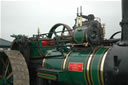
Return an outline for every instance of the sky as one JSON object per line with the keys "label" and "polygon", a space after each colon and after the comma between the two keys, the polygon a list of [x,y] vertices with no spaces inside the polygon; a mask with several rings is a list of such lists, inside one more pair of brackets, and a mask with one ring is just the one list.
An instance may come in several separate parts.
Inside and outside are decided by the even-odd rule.
{"label": "sky", "polygon": [[24,34],[30,37],[34,34],[38,33],[37,32],[37,29],[39,26],[41,34],[42,33],[48,33],[52,26],[57,23],[63,23],[68,25],[71,27],[75,24],[74,20],[76,17],[77,7],[78,7],[82,6],[83,12],[84,15],[93,14],[101,19],[101,23],[104,23],[106,26],[106,38],[108,38],[114,33],[121,30],[119,23],[121,20],[121,1],[119,0],[2,0],[0,3],[1,8],[0,11],[1,12],[0,15],[0,37],[11,41],[14,39],[10,37],[10,35],[15,34]]}

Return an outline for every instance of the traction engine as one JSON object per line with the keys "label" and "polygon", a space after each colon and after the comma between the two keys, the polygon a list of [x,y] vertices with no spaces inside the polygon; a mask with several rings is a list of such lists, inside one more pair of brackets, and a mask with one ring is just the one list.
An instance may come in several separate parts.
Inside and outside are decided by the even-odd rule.
{"label": "traction engine", "polygon": [[[120,24],[122,28],[122,31],[119,31],[113,34],[110,38],[111,39],[105,39],[105,26],[92,14],[87,15],[87,16],[82,14],[82,8],[80,8],[80,13],[79,15],[79,10],[77,8],[77,16],[75,20],[75,24],[72,29],[70,26],[62,23],[55,24],[50,30],[49,33],[42,34],[41,35],[39,30],[38,29],[38,34],[33,35],[32,37],[28,37],[24,35],[12,35],[15,39],[12,44],[10,48],[10,50],[1,50],[0,53],[0,85],[128,85],[128,67],[127,69],[128,63],[128,9],[127,11],[128,5],[128,0],[122,0],[122,20]],[[121,33],[121,38],[115,39],[114,36],[119,33]],[[59,29],[61,31],[56,31]],[[85,21],[82,20],[84,19]]]}

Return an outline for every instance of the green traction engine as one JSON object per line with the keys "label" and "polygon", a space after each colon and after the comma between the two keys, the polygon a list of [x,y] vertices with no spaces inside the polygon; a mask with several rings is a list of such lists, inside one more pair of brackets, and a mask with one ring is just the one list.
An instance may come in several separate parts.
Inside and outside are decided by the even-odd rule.
{"label": "green traction engine", "polygon": [[[119,31],[113,34],[110,38],[111,39],[105,39],[105,28],[104,24],[101,23],[99,18],[97,18],[92,14],[87,15],[89,16],[83,15],[81,10],[80,15],[77,11],[77,16],[75,20],[75,24],[72,29],[68,25],[60,23],[56,24],[50,29],[49,33],[41,34],[38,28],[38,34],[33,35],[32,37],[28,37],[24,35],[12,35],[15,39],[12,44],[10,48],[10,50],[1,50],[0,53],[0,85],[128,85],[128,29],[128,11],[127,9],[128,5],[128,0],[122,0],[122,11],[123,18],[120,24],[122,28],[122,31]],[[121,38],[116,39],[114,36],[119,33],[121,33]],[[82,8],[79,9],[82,10]]]}

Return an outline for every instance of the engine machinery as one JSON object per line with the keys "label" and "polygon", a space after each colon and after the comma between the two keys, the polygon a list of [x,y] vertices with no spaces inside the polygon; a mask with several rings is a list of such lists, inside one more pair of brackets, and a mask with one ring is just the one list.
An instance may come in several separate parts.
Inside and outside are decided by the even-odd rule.
{"label": "engine machinery", "polygon": [[[93,14],[87,15],[89,16],[82,15],[82,11],[81,11],[79,16],[79,12],[77,12],[77,17],[75,20],[76,22],[72,29],[68,25],[61,23],[56,24],[50,29],[49,33],[42,34],[41,35],[39,30],[38,29],[38,34],[31,36],[33,37],[28,37],[24,35],[12,35],[15,39],[12,44],[10,50],[1,50],[0,53],[0,85],[128,85],[128,67],[127,69],[128,63],[128,9],[127,11],[128,5],[128,0],[122,0],[122,20],[120,24],[122,28],[122,31],[114,33],[109,40],[104,38],[105,34],[105,26],[101,24],[100,20],[96,19],[96,18]],[[114,38],[114,36],[119,33],[121,33],[121,38],[117,39]],[[82,20],[84,17],[85,21]],[[57,31],[58,29],[62,31]]]}

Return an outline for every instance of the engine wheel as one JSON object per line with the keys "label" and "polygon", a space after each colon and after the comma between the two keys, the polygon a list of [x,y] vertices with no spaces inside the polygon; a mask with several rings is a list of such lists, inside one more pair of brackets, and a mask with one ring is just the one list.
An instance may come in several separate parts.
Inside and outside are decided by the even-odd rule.
{"label": "engine wheel", "polygon": [[19,51],[14,51],[10,50],[12,51],[0,51],[0,85],[29,85],[29,75],[26,63],[23,57]]}

